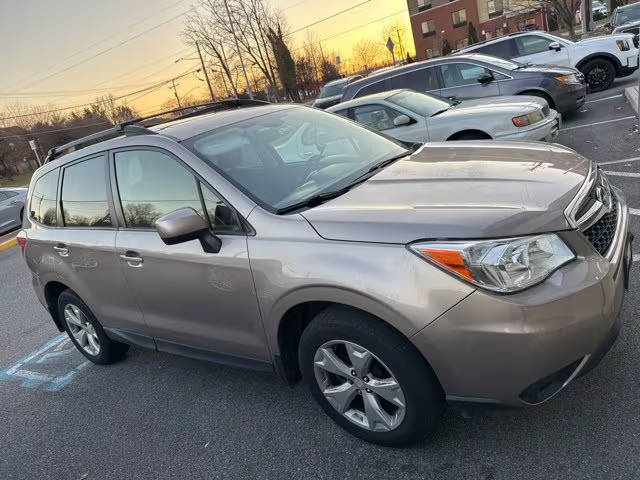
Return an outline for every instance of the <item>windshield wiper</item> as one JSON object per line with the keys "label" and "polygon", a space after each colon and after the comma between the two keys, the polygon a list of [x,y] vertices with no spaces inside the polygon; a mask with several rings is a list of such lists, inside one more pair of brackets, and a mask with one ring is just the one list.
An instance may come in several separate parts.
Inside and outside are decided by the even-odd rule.
{"label": "windshield wiper", "polygon": [[365,181],[372,176],[378,171],[384,168],[390,164],[410,154],[411,153],[405,152],[401,154],[381,161],[373,165],[363,174],[359,176],[347,185],[339,189],[331,191],[320,193],[312,196],[307,199],[279,209],[276,212],[276,214],[284,214],[304,208],[311,208],[321,204],[329,200],[340,196],[347,192],[356,185]]}

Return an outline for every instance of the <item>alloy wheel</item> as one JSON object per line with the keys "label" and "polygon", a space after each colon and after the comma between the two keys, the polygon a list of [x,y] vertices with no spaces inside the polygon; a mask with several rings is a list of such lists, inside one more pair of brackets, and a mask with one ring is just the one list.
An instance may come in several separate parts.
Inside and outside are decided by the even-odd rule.
{"label": "alloy wheel", "polygon": [[87,319],[87,318],[80,308],[72,304],[67,304],[64,308],[64,317],[70,332],[78,344],[84,351],[90,355],[95,356],[99,355],[101,349],[99,339],[94,327]]}
{"label": "alloy wheel", "polygon": [[607,70],[601,66],[596,66],[588,72],[587,82],[592,89],[597,89],[602,87],[606,84],[607,80]]}
{"label": "alloy wheel", "polygon": [[314,357],[314,368],[315,378],[322,393],[333,408],[353,423],[367,430],[382,432],[390,431],[398,427],[403,421],[406,411],[405,397],[399,383],[387,365],[366,348],[352,342],[341,340],[334,340],[323,344],[317,350]]}

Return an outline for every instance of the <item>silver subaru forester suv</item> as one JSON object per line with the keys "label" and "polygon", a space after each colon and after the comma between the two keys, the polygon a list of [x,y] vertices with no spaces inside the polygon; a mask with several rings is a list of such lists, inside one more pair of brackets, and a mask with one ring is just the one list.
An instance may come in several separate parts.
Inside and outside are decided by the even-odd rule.
{"label": "silver subaru forester suv", "polygon": [[19,239],[38,296],[60,331],[66,331],[82,354],[95,363],[106,364],[120,360],[131,345],[244,367],[275,371],[292,386],[302,377],[325,412],[342,427],[362,439],[385,445],[402,445],[420,440],[434,429],[447,400],[533,405],[543,403],[597,363],[615,340],[631,256],[627,207],[621,194],[592,162],[565,147],[541,143],[457,142],[405,146],[338,116],[308,107],[232,101],[203,106],[179,118],[152,126],[142,118],[54,149],[30,182],[27,213]]}

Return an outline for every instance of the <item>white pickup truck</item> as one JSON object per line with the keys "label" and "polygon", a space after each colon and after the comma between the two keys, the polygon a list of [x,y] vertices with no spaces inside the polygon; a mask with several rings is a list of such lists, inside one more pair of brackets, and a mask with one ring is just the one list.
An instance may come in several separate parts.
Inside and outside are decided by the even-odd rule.
{"label": "white pickup truck", "polygon": [[530,31],[511,34],[476,44],[460,50],[455,53],[480,52],[524,63],[557,65],[575,67],[583,73],[590,90],[594,92],[604,90],[610,87],[616,77],[622,77],[632,74],[638,67],[638,51],[633,42],[633,35],[626,33],[614,34],[606,36],[588,38],[575,42],[540,31]]}

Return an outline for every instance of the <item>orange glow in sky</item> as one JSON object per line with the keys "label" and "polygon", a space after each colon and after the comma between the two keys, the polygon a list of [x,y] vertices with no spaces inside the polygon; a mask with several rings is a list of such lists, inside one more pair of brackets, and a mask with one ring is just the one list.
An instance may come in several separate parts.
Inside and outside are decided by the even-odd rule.
{"label": "orange glow in sky", "polygon": [[[192,6],[191,0],[63,0],[53,1],[0,2],[0,31],[3,37],[2,59],[3,73],[0,77],[0,111],[16,103],[62,107],[89,103],[98,96],[112,94],[117,97],[149,87],[196,67],[199,63],[196,52],[182,42],[181,35],[185,14]],[[308,37],[320,42],[325,55],[338,54],[348,68],[353,45],[363,38],[368,38],[384,46],[382,31],[384,26],[398,20],[404,25],[409,50],[414,53],[406,0],[269,0],[272,6],[282,11],[292,32],[355,5],[367,2],[347,12],[311,26],[291,35],[294,55]],[[127,96],[127,101],[141,113],[154,110],[173,97],[173,89],[165,85],[155,90]],[[175,81],[179,96],[207,97],[206,84],[193,74]]]}

